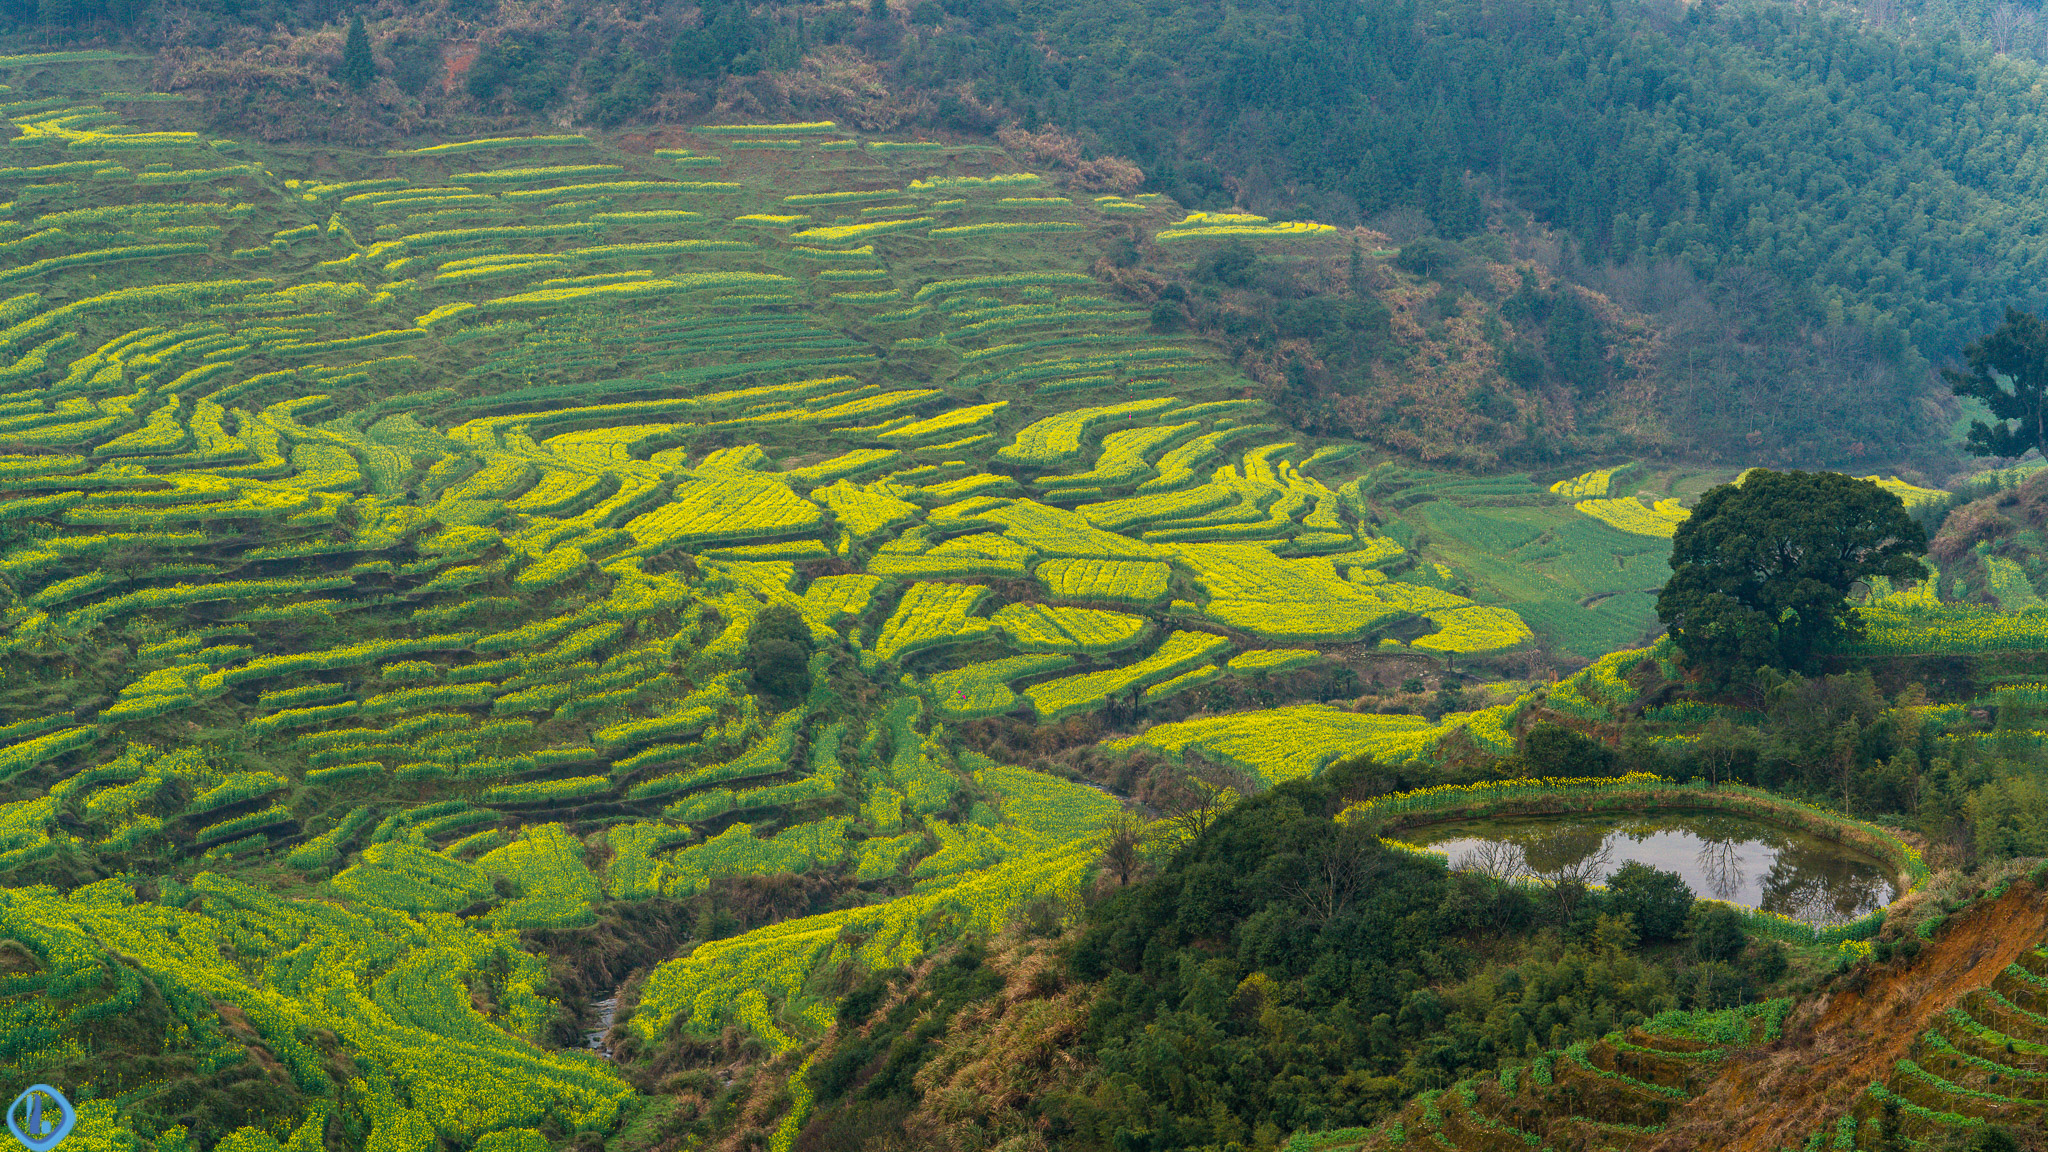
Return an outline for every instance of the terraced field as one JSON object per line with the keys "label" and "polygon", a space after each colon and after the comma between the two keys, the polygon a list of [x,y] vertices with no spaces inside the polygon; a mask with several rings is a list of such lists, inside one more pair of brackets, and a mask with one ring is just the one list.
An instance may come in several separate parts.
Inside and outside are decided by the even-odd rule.
{"label": "terraced field", "polygon": [[1975,1134],[1989,1122],[2036,1131],[2048,1112],[2048,1094],[2041,1090],[2048,1081],[2048,1014],[2048,951],[2037,945],[2000,973],[1990,985],[1973,988],[1913,1041],[1910,1055],[1898,1061],[1883,1082],[1872,1082],[1853,1106],[1853,1123],[1840,1125],[1866,1136],[1860,1143],[1876,1144],[1867,1136],[1901,1132],[1911,1139],[1931,1141]]}
{"label": "terraced field", "polygon": [[[852,906],[707,944],[651,974],[631,1024],[642,1036],[735,1029],[776,1051],[816,1035],[831,1019],[842,961],[886,968],[1082,882],[1115,801],[1097,791],[975,757],[944,726],[1004,712],[1044,721],[1159,702],[1226,677],[1264,678],[1363,643],[1469,658],[1532,644],[1518,616],[1453,593],[1373,524],[1342,451],[1282,436],[1231,368],[1198,340],[1148,333],[1144,314],[1087,271],[1106,236],[1134,227],[1187,247],[1239,238],[1276,246],[1329,243],[1330,228],[1194,219],[1156,198],[1071,196],[997,151],[864,140],[828,124],[740,126],[642,152],[575,135],[475,139],[370,155],[274,151],[129,122],[100,91],[134,85],[120,60],[21,60],[0,232],[0,387],[0,562],[7,689],[0,701],[0,921],[40,959],[0,989],[0,1027],[54,1043],[134,1006],[139,973],[168,994],[191,1059],[220,1062],[243,1049],[204,1004],[231,1004],[304,1092],[385,1147],[523,1139],[521,1132],[607,1128],[631,1091],[603,1061],[537,1045],[549,1007],[517,933],[588,926],[610,901],[683,899],[733,877],[851,872]],[[814,644],[809,697],[779,705],[752,692],[744,661],[754,620],[773,604],[793,609]],[[376,1059],[380,1074],[337,1089],[305,1039],[311,1029]],[[87,1109],[82,1131],[114,1141],[132,1120],[111,1095]],[[1417,750],[1461,727],[1461,717],[1401,734]],[[80,994],[54,1013],[33,994],[55,980]],[[1297,716],[1248,713],[1246,730],[1281,733]],[[158,900],[136,903],[131,875],[164,876]],[[864,709],[841,694],[850,677],[881,695]],[[1287,770],[1310,771],[1346,747],[1335,740]]]}
{"label": "terraced field", "polygon": [[[232,1071],[256,1042],[277,1059],[245,1071],[312,1100],[378,1147],[528,1148],[541,1131],[606,1130],[633,1091],[602,1058],[543,1048],[542,968],[519,934],[591,925],[613,901],[680,900],[747,876],[851,875],[840,907],[706,943],[649,976],[629,1025],[640,1037],[737,1035],[779,1053],[830,1025],[847,964],[894,966],[1084,882],[1118,802],[1096,790],[978,757],[947,726],[1004,714],[1035,724],[1112,711],[1135,744],[1233,762],[1264,782],[1309,774],[1345,753],[1431,758],[1450,746],[1505,750],[1526,699],[1429,721],[1306,703],[1150,725],[1148,709],[1205,687],[1380,653],[1463,663],[1542,652],[1592,658],[1643,636],[1677,507],[1528,481],[1410,474],[1286,432],[1209,345],[1148,330],[1147,312],[1092,271],[1109,240],[1128,234],[1177,254],[1244,240],[1282,260],[1342,239],[1326,226],[1186,212],[1159,197],[1076,195],[994,148],[869,139],[828,124],[717,125],[647,147],[566,134],[430,143],[377,155],[263,148],[142,121],[176,102],[123,103],[134,64],[95,53],[5,60],[12,136],[0,180],[0,559],[0,931],[36,957],[0,976],[0,1057],[58,1050],[92,1081],[80,1034],[149,1000],[183,1062]],[[746,659],[755,622],[773,605],[791,610],[811,640],[808,696],[778,702],[754,691]],[[160,1081],[125,1068],[85,1110],[80,1133],[116,1147]],[[1956,632],[1953,605],[1890,603],[1902,640]],[[1593,668],[1551,695],[1595,710],[1627,704],[1627,686]],[[341,1049],[374,1056],[378,1072],[338,1083],[326,1063]],[[1983,644],[2032,631],[1978,612]]]}
{"label": "terraced field", "polygon": [[1776,1001],[1742,1010],[1664,1013],[1641,1025],[1545,1054],[1493,1077],[1460,1082],[1449,1089],[1424,1093],[1395,1120],[1350,1141],[1334,1134],[1322,1145],[1328,1149],[1484,1149],[1495,1152],[1548,1148],[1631,1149],[1650,1147],[1670,1116],[1694,1098],[1718,1071],[1731,1046],[1775,1041],[1787,1002]]}

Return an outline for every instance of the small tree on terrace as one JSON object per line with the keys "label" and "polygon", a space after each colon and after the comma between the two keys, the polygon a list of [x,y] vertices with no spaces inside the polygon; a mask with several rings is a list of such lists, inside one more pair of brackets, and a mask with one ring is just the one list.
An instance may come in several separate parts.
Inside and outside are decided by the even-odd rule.
{"label": "small tree on terrace", "polygon": [[800,702],[813,687],[807,660],[814,650],[814,642],[808,626],[797,612],[786,604],[766,606],[750,625],[746,661],[754,688],[785,708]]}
{"label": "small tree on terrace", "polygon": [[1928,546],[1924,529],[1907,515],[1899,498],[1871,483],[1835,473],[1778,472],[1756,468],[1740,483],[1712,488],[1675,533],[1671,577],[1658,596],[1657,611],[1691,666],[1722,682],[1760,667],[1804,669],[1822,647],[1862,636],[1862,626],[1846,599],[1854,584],[1871,578],[1922,579],[1927,572],[1917,558]]}
{"label": "small tree on terrace", "polygon": [[1119,886],[1127,886],[1143,865],[1143,824],[1127,811],[1120,811],[1103,830],[1103,844],[1102,865],[1117,877]]}
{"label": "small tree on terrace", "polygon": [[1597,740],[1553,723],[1544,722],[1536,725],[1523,737],[1521,755],[1532,777],[1609,777],[1617,774],[1618,757],[1614,750]]}

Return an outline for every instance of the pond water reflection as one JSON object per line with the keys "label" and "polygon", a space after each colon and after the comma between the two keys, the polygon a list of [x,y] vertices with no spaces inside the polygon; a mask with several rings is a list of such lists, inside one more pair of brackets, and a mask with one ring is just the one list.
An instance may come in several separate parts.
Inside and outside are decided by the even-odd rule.
{"label": "pond water reflection", "polygon": [[1402,840],[1447,852],[1453,867],[1475,869],[1499,876],[1532,875],[1545,879],[1600,883],[1627,862],[1636,861],[1683,876],[1695,895],[1778,913],[1817,925],[1844,923],[1887,905],[1897,894],[1884,865],[1833,841],[1746,818],[1712,813],[1661,813],[1648,816],[1509,817],[1434,824],[1399,834]]}

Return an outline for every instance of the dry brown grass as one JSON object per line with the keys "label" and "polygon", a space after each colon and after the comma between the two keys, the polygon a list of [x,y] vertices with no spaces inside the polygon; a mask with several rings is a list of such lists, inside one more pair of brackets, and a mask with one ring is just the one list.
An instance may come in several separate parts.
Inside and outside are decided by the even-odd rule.
{"label": "dry brown grass", "polygon": [[919,1107],[907,1120],[904,1128],[914,1147],[952,1150],[1001,1149],[1005,1152],[1038,1152],[1051,1148],[1024,1106],[1056,1083],[1070,1083],[1084,1071],[1078,1041],[1087,1019],[1087,989],[1064,987],[1058,964],[1045,941],[1014,943],[987,961],[1006,980],[1001,994],[964,1010],[937,1044],[938,1051],[917,1074],[915,1082],[923,1097]]}

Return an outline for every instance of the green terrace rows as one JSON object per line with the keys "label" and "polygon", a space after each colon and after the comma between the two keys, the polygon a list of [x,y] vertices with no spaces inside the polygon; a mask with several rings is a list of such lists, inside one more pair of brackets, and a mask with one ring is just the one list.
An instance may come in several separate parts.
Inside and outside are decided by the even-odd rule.
{"label": "green terrace rows", "polygon": [[1700,1095],[1721,1068],[1730,1048],[1774,1041],[1791,1001],[1779,1000],[1722,1011],[1665,1011],[1593,1041],[1581,1041],[1490,1074],[1421,1094],[1394,1117],[1371,1129],[1299,1135],[1296,1144],[1339,1152],[1458,1149],[1516,1152],[1569,1147],[1615,1151],[1653,1146],[1671,1115]]}
{"label": "green terrace rows", "polygon": [[[1061,197],[1042,177],[928,148],[828,147],[819,132],[708,135],[685,155],[626,154],[581,136],[488,139],[362,158],[360,178],[318,176],[193,135],[129,129],[82,102],[23,112],[0,247],[0,423],[0,661],[34,691],[0,697],[0,884],[68,877],[71,866],[172,877],[158,902],[123,901],[106,885],[6,897],[4,932],[89,989],[99,940],[129,959],[100,995],[46,1013],[28,983],[0,987],[7,1030],[67,1045],[151,980],[202,1055],[225,1043],[203,1005],[235,1004],[307,1100],[295,1125],[336,1114],[379,1146],[519,1146],[535,1130],[605,1129],[627,1088],[600,1060],[546,1051],[533,960],[511,933],[592,924],[610,900],[682,899],[735,876],[829,872],[858,884],[851,907],[703,946],[650,977],[634,1027],[716,1035],[730,1025],[776,1050],[814,1038],[834,1012],[826,974],[847,961],[892,966],[1086,881],[1111,797],[961,752],[948,724],[1147,707],[1228,676],[1258,682],[1398,627],[1476,655],[1526,643],[1527,629],[1481,632],[1460,624],[1471,600],[1400,578],[1407,553],[1338,498],[1334,456],[1274,435],[1236,376],[1198,341],[1141,332],[1138,311],[1081,270],[1114,215],[1171,218],[1168,204]],[[746,668],[755,623],[771,605],[788,608],[810,648],[807,694],[758,696]],[[330,1032],[378,1073],[338,1085],[302,1039]],[[885,688],[873,713],[850,713],[833,682],[863,672]],[[217,932],[291,970],[247,969],[195,943]],[[87,1124],[110,1141],[139,1118],[110,1101]],[[284,877],[302,896],[275,897],[225,874]]]}
{"label": "green terrace rows", "polygon": [[1954,1138],[1971,1139],[1991,1124],[2038,1132],[2048,1108],[2048,966],[2048,951],[2037,945],[1997,975],[1989,986],[1973,988],[1914,1040],[1908,1057],[1899,1060],[1885,1078],[1866,1087],[1837,1128],[1850,1133],[1855,1148],[1878,1148],[1891,1135],[1932,1143]]}

